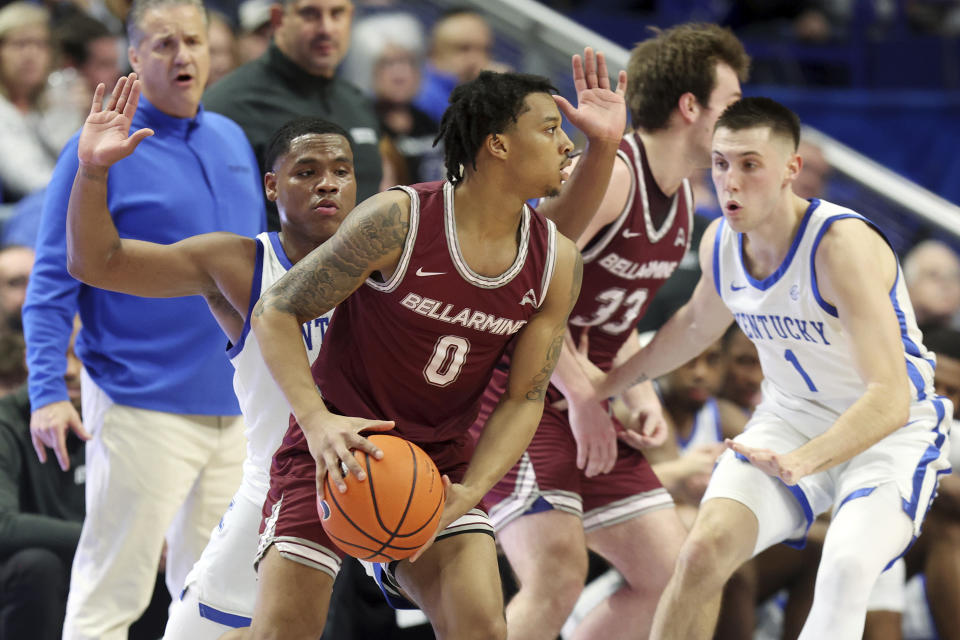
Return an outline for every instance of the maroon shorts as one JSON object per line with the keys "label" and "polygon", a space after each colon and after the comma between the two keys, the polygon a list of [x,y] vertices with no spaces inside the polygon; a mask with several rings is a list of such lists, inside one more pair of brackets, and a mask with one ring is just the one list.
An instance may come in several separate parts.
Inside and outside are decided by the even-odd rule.
{"label": "maroon shorts", "polygon": [[[264,503],[259,546],[256,560],[257,564],[272,544],[284,558],[327,572],[335,577],[344,554],[333,544],[323,528],[317,511],[316,466],[299,425],[293,421],[273,459],[270,475],[270,487]],[[473,439],[464,433],[458,440],[439,443],[417,443],[433,460],[441,474],[447,474],[453,482],[460,482],[465,474],[473,449]]]}
{"label": "maroon shorts", "polygon": [[[612,525],[656,509],[673,506],[673,502],[641,452],[618,441],[617,460],[612,470],[608,473],[590,478],[576,466],[576,443],[568,421],[567,412],[548,405],[529,447],[520,460],[491,490],[485,498],[491,519],[498,530],[519,516],[554,508],[582,517],[585,531]],[[474,436],[495,408],[506,382],[506,373],[498,370],[484,395],[480,416],[472,432]]]}

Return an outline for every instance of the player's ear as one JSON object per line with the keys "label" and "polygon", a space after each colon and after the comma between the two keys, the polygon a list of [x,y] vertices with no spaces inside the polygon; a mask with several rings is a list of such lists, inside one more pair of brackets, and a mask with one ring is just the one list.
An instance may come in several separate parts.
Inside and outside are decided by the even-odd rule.
{"label": "player's ear", "polygon": [[496,158],[504,159],[508,152],[508,142],[506,138],[503,134],[491,134],[486,138],[485,145],[488,151]]}
{"label": "player's ear", "polygon": [[677,108],[680,115],[684,122],[691,123],[696,120],[700,112],[700,105],[695,95],[689,91],[680,96],[677,104]]}
{"label": "player's ear", "polygon": [[271,171],[264,174],[264,189],[266,197],[269,201],[274,202],[276,201],[278,196],[277,185],[278,180],[276,174]]}
{"label": "player's ear", "polygon": [[788,157],[786,167],[786,171],[785,182],[792,183],[799,175],[802,169],[803,161],[802,157],[794,150]]}

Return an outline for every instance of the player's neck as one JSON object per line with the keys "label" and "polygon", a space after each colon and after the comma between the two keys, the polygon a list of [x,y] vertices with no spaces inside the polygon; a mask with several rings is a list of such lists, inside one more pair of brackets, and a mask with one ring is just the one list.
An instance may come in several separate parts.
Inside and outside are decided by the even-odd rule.
{"label": "player's neck", "polygon": [[295,264],[309,253],[320,244],[310,239],[299,237],[285,229],[281,229],[278,235],[281,246],[285,254],[292,264]]}
{"label": "player's neck", "polygon": [[792,190],[787,190],[780,199],[775,209],[755,228],[745,233],[744,249],[751,273],[755,278],[764,278],[778,268],[785,257],[799,229],[800,224],[809,205],[807,201],[793,194]]}
{"label": "player's neck", "polygon": [[492,239],[516,236],[523,209],[524,200],[509,189],[508,182],[485,179],[474,173],[456,187],[454,194],[454,213],[458,230],[473,233],[478,233]]}
{"label": "player's neck", "polygon": [[683,180],[699,168],[702,163],[689,152],[687,143],[682,133],[673,129],[665,129],[653,133],[638,129],[637,133],[643,143],[650,170],[657,185],[666,196],[673,196],[681,186]]}

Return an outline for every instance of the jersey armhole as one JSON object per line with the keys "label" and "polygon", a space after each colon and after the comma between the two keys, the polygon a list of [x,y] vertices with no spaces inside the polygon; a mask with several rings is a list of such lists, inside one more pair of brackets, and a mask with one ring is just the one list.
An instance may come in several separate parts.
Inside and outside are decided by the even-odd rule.
{"label": "jersey armhole", "polygon": [[548,243],[548,250],[545,262],[545,267],[541,285],[541,290],[537,307],[540,308],[543,304],[546,298],[547,292],[551,283],[555,268],[557,256],[557,228],[555,223],[551,219],[545,219],[547,223]]}
{"label": "jersey armhole", "polygon": [[244,322],[241,333],[235,345],[228,341],[227,348],[227,355],[229,359],[232,359],[242,351],[245,343],[245,340],[251,328],[250,320],[253,309],[260,297],[262,282],[265,249],[263,243],[259,237],[255,238],[256,246],[255,266],[251,286],[248,307],[244,318]]}
{"label": "jersey armhole", "polygon": [[721,218],[719,223],[716,229],[714,241],[712,261],[712,266],[714,286],[718,295],[723,299],[720,283],[720,244],[721,238],[725,225],[725,219]]}
{"label": "jersey armhole", "polygon": [[610,223],[599,229],[597,233],[588,241],[581,253],[585,264],[591,262],[605,249],[622,227],[633,206],[637,189],[637,175],[629,158],[623,150],[617,150],[617,158],[625,163],[630,180],[630,184],[627,196],[626,202],[618,216]]}
{"label": "jersey armhole", "polygon": [[387,293],[394,291],[403,279],[411,260],[419,224],[420,202],[418,193],[408,186],[398,185],[389,190],[402,190],[410,197],[410,206],[408,230],[403,249],[396,269],[389,279],[384,282],[380,282],[369,276],[364,283],[378,292]]}

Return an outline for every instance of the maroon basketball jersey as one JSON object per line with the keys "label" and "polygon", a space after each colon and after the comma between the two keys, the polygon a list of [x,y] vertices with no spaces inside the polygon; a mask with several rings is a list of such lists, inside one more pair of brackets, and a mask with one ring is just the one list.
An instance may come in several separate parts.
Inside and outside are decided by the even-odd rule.
{"label": "maroon basketball jersey", "polygon": [[613,358],[635,327],[654,295],[676,269],[689,246],[693,221],[693,203],[689,183],[685,178],[676,194],[671,197],[664,195],[652,177],[640,137],[630,132],[621,141],[618,154],[630,167],[632,185],[626,205],[618,218],[595,236],[583,251],[584,271],[581,292],[570,317],[570,329],[575,341],[579,341],[582,332],[589,331],[589,359],[605,370],[611,366]]}
{"label": "maroon basketball jersey", "polygon": [[477,417],[480,398],[506,346],[540,308],[549,286],[555,266],[557,235],[555,225],[526,206],[521,217],[518,253],[515,262],[501,275],[491,278],[474,273],[463,259],[458,243],[453,204],[454,187],[448,182],[435,182],[395,188],[404,190],[411,198],[409,233],[396,271],[385,283],[372,278],[335,309],[322,350],[311,370],[323,396],[344,415],[396,421],[395,433],[415,442],[431,443],[450,440],[465,433]]}

